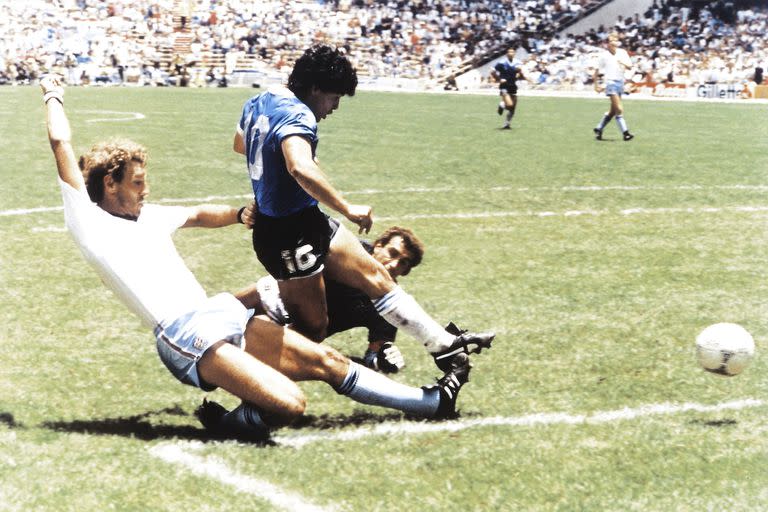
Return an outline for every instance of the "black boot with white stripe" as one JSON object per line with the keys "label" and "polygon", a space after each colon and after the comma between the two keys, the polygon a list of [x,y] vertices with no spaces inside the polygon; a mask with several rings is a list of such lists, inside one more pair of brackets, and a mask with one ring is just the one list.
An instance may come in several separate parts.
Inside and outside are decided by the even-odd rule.
{"label": "black boot with white stripe", "polygon": [[433,419],[449,419],[457,417],[456,407],[456,403],[459,392],[464,384],[468,382],[471,365],[468,355],[462,352],[454,356],[450,364],[450,368],[443,377],[439,379],[436,385],[440,394],[440,403]]}

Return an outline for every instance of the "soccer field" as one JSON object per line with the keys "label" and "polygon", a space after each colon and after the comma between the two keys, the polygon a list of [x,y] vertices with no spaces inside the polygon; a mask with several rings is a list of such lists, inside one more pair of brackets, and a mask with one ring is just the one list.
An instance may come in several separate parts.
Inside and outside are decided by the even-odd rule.
{"label": "soccer field", "polygon": [[[192,413],[205,394],[175,381],[156,356],[153,337],[104,287],[64,231],[60,197],[38,88],[0,88],[0,347],[0,511],[206,510],[338,510],[683,511],[768,509],[768,343],[768,108],[764,105],[625,101],[626,118],[636,139],[622,143],[615,122],[605,130],[605,142],[594,141],[592,130],[607,106],[607,100],[521,97],[512,130],[502,131],[494,96],[360,92],[320,125],[319,159],[335,185],[353,201],[374,206],[375,234],[396,223],[412,228],[426,243],[425,262],[401,282],[436,319],[472,329],[497,331],[493,349],[473,358],[473,372],[459,399],[460,419],[448,422],[417,422],[387,410],[358,405],[319,383],[301,383],[309,402],[304,424],[277,431],[273,447],[210,441]],[[133,138],[149,147],[151,202],[187,204],[209,201],[240,206],[250,195],[244,163],[230,148],[241,106],[253,89],[69,89],[65,97],[77,152],[107,135]],[[218,230],[182,230],[175,236],[179,252],[209,292],[233,291],[265,274],[253,254],[248,230],[235,226]],[[753,333],[758,351],[752,365],[731,379],[704,372],[696,364],[693,339],[706,325],[724,321],[739,323]],[[395,379],[416,386],[433,382],[439,372],[419,344],[402,333],[397,340],[408,365]],[[367,335],[358,329],[327,341],[348,355],[361,355]],[[219,390],[208,396],[232,408],[236,399]]]}

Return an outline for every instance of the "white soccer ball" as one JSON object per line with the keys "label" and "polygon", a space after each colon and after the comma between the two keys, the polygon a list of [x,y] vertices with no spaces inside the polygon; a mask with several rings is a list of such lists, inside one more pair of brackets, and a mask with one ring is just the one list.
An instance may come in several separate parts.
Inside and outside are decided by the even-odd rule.
{"label": "white soccer ball", "polygon": [[755,348],[754,341],[750,333],[738,324],[730,323],[717,323],[705,328],[696,338],[697,357],[700,365],[707,371],[726,376],[733,376],[739,374],[748,366],[754,355]]}

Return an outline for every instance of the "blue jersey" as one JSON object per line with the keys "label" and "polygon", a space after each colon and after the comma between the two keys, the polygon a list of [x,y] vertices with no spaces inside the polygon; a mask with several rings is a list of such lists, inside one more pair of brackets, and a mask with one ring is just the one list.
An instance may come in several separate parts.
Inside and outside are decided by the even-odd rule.
{"label": "blue jersey", "polygon": [[517,73],[518,75],[520,63],[517,61],[510,62],[508,58],[505,58],[497,63],[494,67],[494,69],[498,74],[500,79],[504,79],[508,85],[514,85],[517,79]]}
{"label": "blue jersey", "polygon": [[270,89],[252,98],[245,103],[238,128],[244,140],[247,163],[255,199],[262,214],[272,217],[284,217],[313,206],[317,205],[318,201],[308,194],[288,172],[280,143],[287,137],[297,135],[305,137],[311,143],[313,158],[318,143],[316,118],[309,108],[287,89],[281,87]]}

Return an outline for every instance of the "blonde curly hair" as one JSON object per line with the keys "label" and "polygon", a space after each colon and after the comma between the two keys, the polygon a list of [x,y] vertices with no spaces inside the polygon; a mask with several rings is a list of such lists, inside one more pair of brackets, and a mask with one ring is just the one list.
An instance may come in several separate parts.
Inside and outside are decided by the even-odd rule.
{"label": "blonde curly hair", "polygon": [[131,140],[122,138],[113,138],[96,144],[87,152],[82,155],[79,160],[79,166],[84,175],[87,191],[92,201],[98,203],[104,198],[104,177],[110,175],[115,182],[121,182],[124,177],[126,165],[130,160],[146,166],[147,158],[147,152],[145,147]]}

